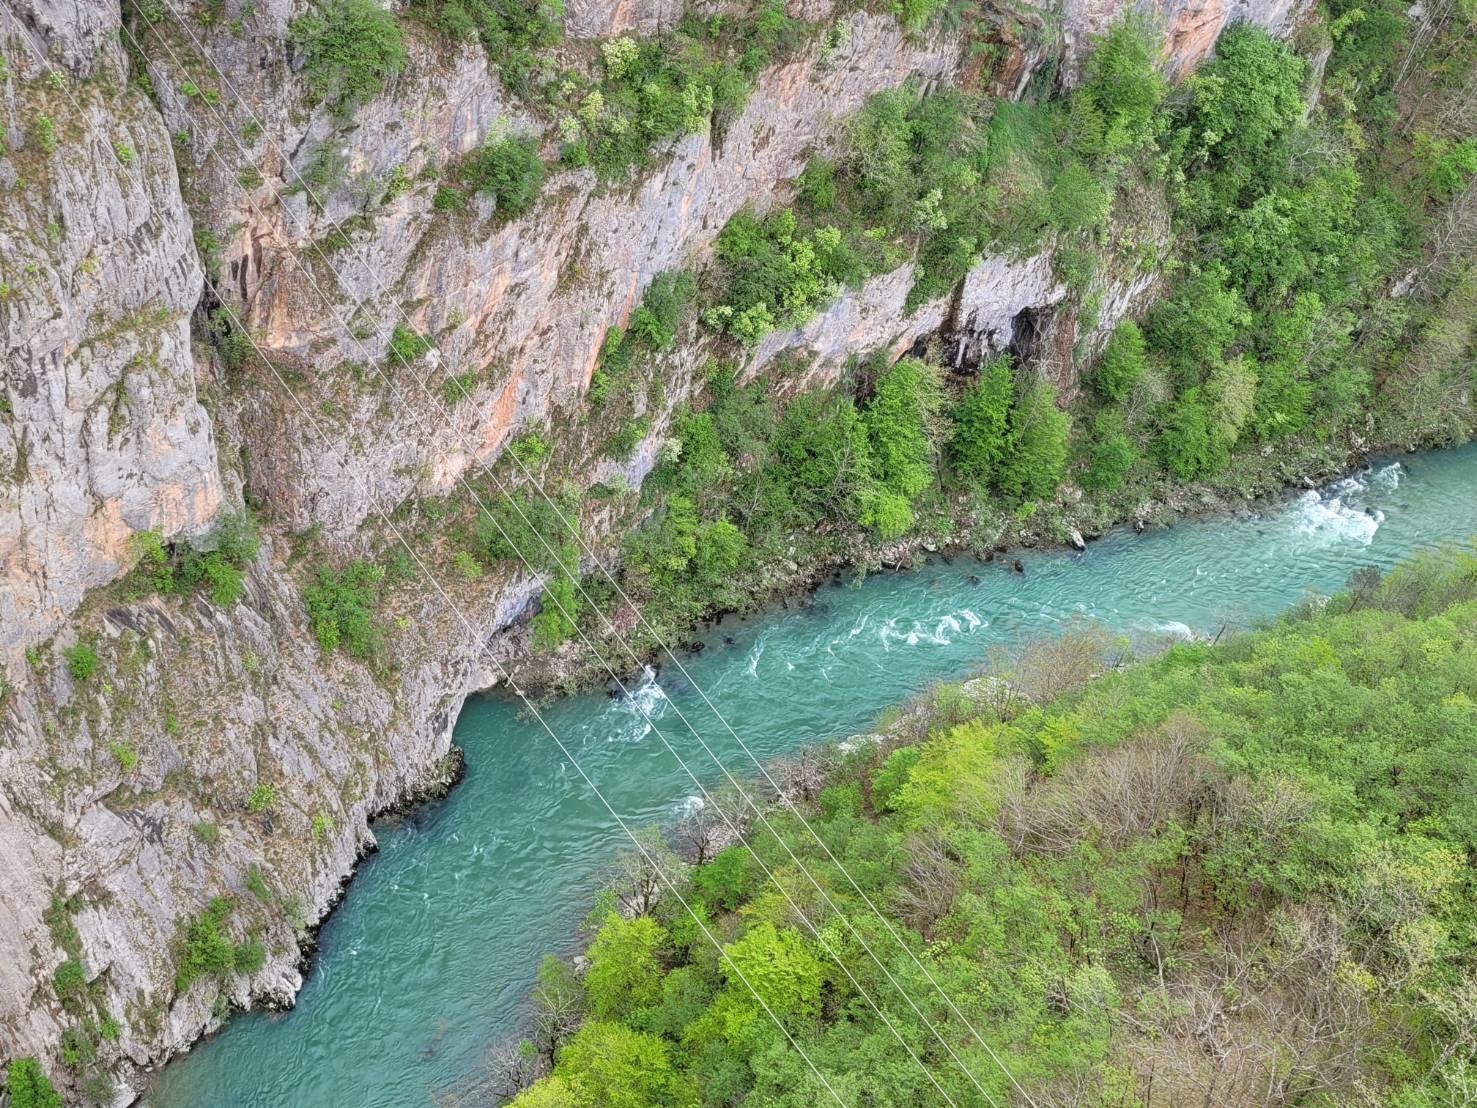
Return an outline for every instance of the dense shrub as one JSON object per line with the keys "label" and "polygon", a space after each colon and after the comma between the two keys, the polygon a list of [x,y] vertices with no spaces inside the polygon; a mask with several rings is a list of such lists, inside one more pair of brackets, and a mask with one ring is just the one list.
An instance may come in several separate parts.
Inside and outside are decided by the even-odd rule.
{"label": "dense shrub", "polygon": [[311,630],[321,648],[328,651],[339,645],[358,658],[369,658],[376,652],[381,636],[374,614],[377,606],[380,586],[385,574],[382,567],[363,561],[356,561],[337,571],[325,565],[318,568],[314,582],[302,588]]}
{"label": "dense shrub", "polygon": [[9,1095],[10,1108],[63,1108],[63,1100],[35,1058],[29,1057],[19,1057],[10,1061],[6,1068],[4,1089]]}
{"label": "dense shrub", "polygon": [[655,349],[663,349],[672,343],[682,313],[692,301],[696,293],[696,281],[690,273],[684,270],[669,270],[658,274],[648,287],[641,302],[632,314],[625,334],[642,340]]}
{"label": "dense shrub", "polygon": [[292,20],[289,27],[290,41],[303,58],[303,78],[312,94],[341,114],[351,114],[355,108],[377,95],[404,65],[405,55],[402,32],[393,15],[374,0],[324,0],[307,13]]}
{"label": "dense shrub", "polygon": [[534,646],[541,650],[551,649],[573,637],[576,632],[581,600],[578,587],[579,561],[578,549],[572,544],[565,544],[560,548],[559,559],[560,566],[552,574],[546,583],[539,609],[530,622]]}
{"label": "dense shrub", "polygon": [[130,579],[131,592],[139,594],[149,591],[170,594],[203,585],[208,587],[212,602],[222,607],[228,607],[239,599],[244,589],[244,576],[247,568],[257,557],[260,541],[256,522],[249,512],[223,512],[210,532],[191,543],[166,546],[157,531],[138,532],[129,540],[136,559]]}
{"label": "dense shrub", "polygon": [[70,674],[75,680],[82,681],[91,677],[97,668],[99,659],[93,647],[87,643],[78,643],[63,650],[62,654]]}
{"label": "dense shrub", "polygon": [[1001,492],[1012,498],[1025,501],[1046,499],[1053,495],[1065,475],[1069,452],[1070,417],[1057,407],[1055,387],[1049,382],[1042,380],[1023,388],[1011,413],[1008,443],[996,483]]}
{"label": "dense shrub", "polygon": [[1098,362],[1090,374],[1090,383],[1105,399],[1122,400],[1143,376],[1146,364],[1146,345],[1141,330],[1133,320],[1124,320],[1114,329]]}
{"label": "dense shrub", "polygon": [[1095,416],[1089,433],[1082,444],[1083,466],[1078,480],[1084,490],[1106,492],[1120,488],[1138,456],[1137,449],[1127,434],[1122,411],[1108,408]]}
{"label": "dense shrub", "polygon": [[1016,385],[1010,355],[1003,355],[981,366],[978,377],[965,387],[952,411],[948,453],[953,474],[964,483],[982,487],[994,480],[1008,444],[1009,414]]}
{"label": "dense shrub", "polygon": [[860,261],[835,227],[822,227],[810,233],[800,231],[794,212],[784,208],[762,219],[745,212],[734,216],[724,227],[715,244],[720,289],[716,305],[705,314],[706,322],[750,346],[779,325],[792,326],[807,321],[822,303],[834,296],[844,285],[860,279],[865,273]]}
{"label": "dense shrub", "polygon": [[1157,67],[1155,37],[1143,23],[1130,17],[1116,21],[1095,44],[1086,62],[1083,80],[1071,103],[1074,146],[1088,155],[1116,155],[1139,149],[1153,141],[1161,123],[1160,107],[1168,88],[1167,82]]}
{"label": "dense shrub", "polygon": [[499,220],[515,218],[527,212],[537,199],[545,179],[546,169],[539,155],[539,141],[534,135],[502,137],[485,143],[465,161],[462,176],[477,191],[494,199]]}
{"label": "dense shrub", "polygon": [[937,421],[943,398],[941,382],[936,368],[916,358],[903,358],[882,373],[863,411],[863,422],[866,428],[878,480],[888,490],[911,502],[934,481],[938,437],[941,430]]}
{"label": "dense shrub", "polygon": [[256,958],[256,951],[249,942],[238,944],[233,943],[226,932],[226,926],[234,908],[230,898],[218,896],[213,898],[202,911],[189,922],[183,931],[177,956],[175,984],[177,991],[183,992],[202,977],[225,976],[238,971],[238,960],[249,966]]}

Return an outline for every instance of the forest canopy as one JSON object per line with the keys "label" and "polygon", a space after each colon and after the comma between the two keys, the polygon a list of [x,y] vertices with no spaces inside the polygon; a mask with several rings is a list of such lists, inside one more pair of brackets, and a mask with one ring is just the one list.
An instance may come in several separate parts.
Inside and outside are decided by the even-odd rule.
{"label": "forest canopy", "polygon": [[[1477,1039],[1477,872],[1477,551],[1429,553],[1386,575],[1361,571],[1345,593],[1218,644],[1181,644],[1147,661],[1119,665],[1124,645],[1092,630],[1027,651],[1011,671],[936,690],[884,723],[881,742],[837,758],[827,778],[797,792],[804,815],[835,862],[782,806],[767,818],[827,893],[820,898],[773,836],[759,832],[692,867],[673,864],[691,914],[673,897],[609,900],[595,912],[583,978],[553,961],[538,996],[561,996],[562,1024],[539,1017],[528,1051],[549,1068],[514,1104],[827,1104],[831,1095],[785,1036],[789,1035],[846,1103],[892,1105],[1012,1103],[1016,1085],[1039,1104],[1456,1105],[1470,1086]],[[889,975],[919,1004],[904,1004]]]}

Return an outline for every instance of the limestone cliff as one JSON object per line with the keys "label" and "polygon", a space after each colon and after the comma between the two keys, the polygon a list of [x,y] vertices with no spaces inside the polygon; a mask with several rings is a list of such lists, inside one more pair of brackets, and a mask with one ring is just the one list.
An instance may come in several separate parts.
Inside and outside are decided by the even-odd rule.
{"label": "limestone cliff", "polygon": [[[607,331],[625,321],[656,273],[701,260],[726,220],[745,205],[768,205],[870,92],[916,77],[926,82],[979,81],[978,66],[953,34],[907,35],[889,15],[816,1],[791,7],[827,32],[767,71],[723,137],[688,136],[621,188],[598,184],[590,170],[560,171],[530,214],[506,222],[484,204],[451,217],[436,208],[432,174],[500,128],[536,130],[540,122],[496,80],[483,53],[410,35],[410,59],[395,85],[344,121],[310,104],[286,38],[293,0],[188,4],[146,51],[124,31],[112,0],[0,0],[7,143],[0,161],[0,332],[6,405],[0,416],[0,646],[7,675],[0,724],[0,1058],[35,1054],[81,1098],[82,1078],[59,1069],[57,1044],[79,1017],[116,1020],[116,1034],[99,1036],[92,1070],[138,1086],[137,1071],[183,1049],[231,1005],[293,996],[300,937],[322,915],[370,837],[369,820],[441,775],[460,702],[521,650],[518,626],[540,584],[527,572],[411,583],[394,591],[386,660],[375,669],[317,646],[305,621],[292,535],[315,525],[337,550],[363,550],[368,529],[393,542],[396,505],[447,490],[524,428],[548,423],[593,480],[644,475],[673,406],[690,392],[711,340],[688,333],[664,360],[667,387],[629,461],[601,460],[561,412],[579,404]],[[859,352],[899,353],[937,333],[961,361],[1031,338],[1065,384],[1111,323],[1152,292],[1154,271],[1104,272],[1093,319],[1082,321],[1046,256],[983,259],[954,294],[907,310],[908,266],[846,293],[800,328],[772,333],[747,355],[746,374],[764,374],[796,353],[821,381]],[[135,559],[134,534],[199,538],[245,491],[267,525],[241,600],[222,608],[201,594],[140,599],[113,584]],[[1068,80],[1089,38],[1120,8],[1110,1],[1064,4],[1049,27],[1026,9],[998,37],[1011,48],[992,85],[1019,91],[1050,55]],[[1250,17],[1282,30],[1297,14],[1285,0],[1175,0],[1145,8],[1165,29],[1166,67],[1182,73],[1204,56],[1228,19]],[[229,934],[264,944],[260,967],[177,987],[178,954],[189,924],[221,893],[232,896]],[[656,32],[680,16],[680,4],[567,0],[568,50],[601,35]],[[235,373],[199,338],[218,303],[236,312],[271,367]],[[437,345],[411,371],[386,367],[385,347],[402,314]],[[326,145],[345,169],[320,206],[292,186]],[[64,959],[82,962],[87,996],[60,997],[52,976]],[[468,398],[449,408],[439,382],[469,367],[480,372]],[[97,655],[96,670],[79,677],[61,651],[83,642]],[[364,190],[394,178],[405,185],[367,207]]]}

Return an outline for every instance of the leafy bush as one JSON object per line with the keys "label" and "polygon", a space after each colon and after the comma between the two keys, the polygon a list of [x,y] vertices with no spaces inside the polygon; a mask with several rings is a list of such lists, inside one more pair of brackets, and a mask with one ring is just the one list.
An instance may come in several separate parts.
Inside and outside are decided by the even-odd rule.
{"label": "leafy bush", "polygon": [[934,482],[939,431],[937,417],[943,400],[941,383],[936,369],[916,358],[903,358],[883,373],[861,416],[867,434],[876,479],[887,496],[873,496],[864,513],[864,521],[871,523],[885,538],[904,534],[913,524],[912,502]]}
{"label": "leafy bush", "polygon": [[1011,412],[1008,444],[996,483],[1001,492],[1018,500],[1040,500],[1049,498],[1060,484],[1067,467],[1070,417],[1056,406],[1056,387],[1043,379],[1025,388]]}
{"label": "leafy bush", "polygon": [[1071,103],[1075,147],[1089,155],[1112,155],[1130,152],[1152,142],[1161,122],[1160,107],[1169,86],[1157,66],[1155,37],[1143,21],[1127,15],[1113,23],[1088,54],[1083,80]]}
{"label": "leafy bush", "polygon": [[374,618],[380,588],[385,572],[382,567],[360,560],[336,572],[326,565],[318,568],[315,582],[302,589],[310,626],[319,646],[328,651],[341,644],[354,657],[369,658],[375,654],[382,634]]}
{"label": "leafy bush", "polygon": [[1084,465],[1079,477],[1079,484],[1088,491],[1112,491],[1121,487],[1127,474],[1137,459],[1138,453],[1132,441],[1126,433],[1123,414],[1118,409],[1108,409],[1098,413],[1082,446]]}
{"label": "leafy bush", "polygon": [[717,305],[706,312],[705,321],[750,346],[778,325],[795,326],[808,320],[822,303],[834,296],[842,286],[866,275],[863,267],[836,227],[822,227],[809,234],[800,232],[794,212],[784,208],[762,219],[743,211],[733,217],[721,231],[715,244],[721,290]]}
{"label": "leafy bush", "polygon": [[37,116],[33,128],[36,140],[44,153],[52,155],[58,148],[58,141],[56,137],[55,123],[51,117],[43,114]]}
{"label": "leafy bush", "polygon": [[589,965],[583,978],[592,1017],[596,1019],[629,1019],[640,1010],[656,1004],[661,999],[663,968],[660,961],[669,938],[663,928],[649,916],[623,917],[613,911],[605,920],[587,951]]}
{"label": "leafy bush", "polygon": [[664,349],[672,343],[682,312],[691,302],[696,293],[696,281],[690,273],[684,270],[668,270],[659,274],[653,279],[640,304],[632,314],[626,334],[643,340],[655,349]]}
{"label": "leafy bush", "polygon": [[91,677],[97,668],[99,659],[93,647],[86,643],[78,643],[63,650],[62,654],[70,674],[75,680],[82,681]]}
{"label": "leafy bush", "polygon": [[1158,303],[1149,315],[1146,334],[1149,347],[1169,364],[1182,387],[1201,383],[1209,368],[1217,364],[1251,318],[1239,295],[1228,286],[1229,275],[1220,263],[1212,263],[1189,277],[1168,297]]}
{"label": "leafy bush", "polygon": [[238,949],[224,931],[233,910],[233,903],[226,897],[218,896],[211,899],[201,913],[192,919],[183,930],[177,957],[175,984],[177,992],[183,992],[202,977],[227,975],[234,971]]}
{"label": "leafy bush", "polygon": [[1010,355],[1003,355],[981,366],[978,376],[961,393],[952,410],[948,452],[953,474],[965,483],[981,487],[994,480],[1008,444],[1009,413],[1015,389],[1015,382]]}
{"label": "leafy bush", "polygon": [[256,523],[250,513],[223,512],[209,533],[189,545],[165,546],[160,535],[154,531],[137,532],[130,541],[136,558],[132,579],[138,591],[154,591],[167,594],[204,585],[208,585],[212,602],[224,608],[234,604],[242,595],[245,570],[257,557],[260,541]]}
{"label": "leafy bush", "polygon": [[561,568],[556,570],[546,583],[539,611],[529,620],[535,648],[541,650],[552,649],[576,635],[580,600],[577,582],[579,560],[578,551],[571,543],[561,549],[559,557]]}
{"label": "leafy bush", "polygon": [[473,550],[486,562],[508,561],[520,564],[525,562],[534,569],[551,570],[559,567],[558,553],[570,537],[570,526],[578,526],[578,505],[569,499],[551,500],[526,488],[514,494],[500,490],[484,498],[468,539]]}
{"label": "leafy bush", "polygon": [[395,324],[387,349],[387,361],[393,369],[393,363],[398,362],[404,365],[408,365],[429,351],[433,345],[430,339],[404,324]]}
{"label": "leafy bush", "polygon": [[1176,400],[1163,409],[1159,417],[1160,429],[1153,445],[1153,453],[1162,466],[1179,479],[1188,481],[1215,472],[1225,464],[1225,456],[1212,433],[1210,413],[1198,388],[1189,388]]}
{"label": "leafy bush", "polygon": [[10,1061],[6,1068],[4,1088],[9,1095],[10,1108],[63,1108],[62,1098],[42,1069],[39,1062],[34,1057],[19,1057]]}
{"label": "leafy bush", "polygon": [[537,199],[545,179],[546,169],[539,155],[539,140],[535,135],[504,137],[484,143],[463,165],[463,176],[467,183],[477,191],[494,199],[498,219],[515,218],[527,212]]}
{"label": "leafy bush", "polygon": [[386,83],[399,73],[405,61],[403,34],[393,15],[374,0],[323,0],[313,10],[292,20],[289,26],[290,42],[304,57],[303,77],[314,98],[327,104],[338,114],[347,115],[383,90]]}
{"label": "leafy bush", "polygon": [[276,792],[274,787],[265,783],[259,783],[252,789],[245,806],[248,812],[256,813],[267,810],[274,806],[276,801]]}
{"label": "leafy bush", "polygon": [[1124,320],[1115,327],[1098,362],[1090,376],[1091,385],[1107,399],[1115,401],[1122,400],[1141,378],[1146,367],[1146,346],[1142,332],[1133,320]]}

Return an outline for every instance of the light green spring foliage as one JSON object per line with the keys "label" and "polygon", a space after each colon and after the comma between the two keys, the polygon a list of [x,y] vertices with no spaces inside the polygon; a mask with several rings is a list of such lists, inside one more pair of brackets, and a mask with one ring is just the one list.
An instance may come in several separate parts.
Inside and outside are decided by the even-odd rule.
{"label": "light green spring foliage", "polygon": [[337,114],[350,115],[360,105],[377,95],[405,64],[403,33],[393,15],[375,0],[326,0],[292,21],[288,32],[294,48],[303,58],[303,78],[315,98],[328,104]]}
{"label": "light green spring foliage", "polygon": [[256,522],[249,512],[224,512],[206,535],[187,543],[181,542],[166,545],[158,532],[146,531],[135,534],[129,542],[136,562],[125,587],[129,596],[140,596],[150,592],[165,594],[185,593],[201,587],[206,588],[213,603],[221,607],[230,607],[243,594],[245,573],[259,552],[260,538]]}
{"label": "light green spring foliage", "polygon": [[315,580],[302,590],[311,629],[319,645],[326,651],[341,646],[356,658],[369,659],[373,657],[383,635],[374,615],[386,570],[372,563],[358,560],[337,571],[326,565],[318,568]]}
{"label": "light green spring foliage", "polygon": [[968,484],[984,487],[995,478],[1007,448],[1010,410],[1015,389],[1015,380],[1010,356],[1003,355],[982,366],[975,380],[965,386],[954,406],[948,452],[954,475]]}
{"label": "light green spring foliage", "polygon": [[1016,500],[1029,501],[1049,498],[1061,482],[1066,470],[1069,450],[1070,416],[1058,408],[1055,386],[1043,379],[1024,386],[1012,411],[1005,455],[996,484],[1002,493]]}
{"label": "light green spring foliage", "polygon": [[[937,441],[940,433],[937,418],[944,399],[938,369],[918,359],[905,357],[883,372],[862,414],[875,469],[879,494],[863,513],[862,522],[874,524],[883,538],[905,534],[912,527],[912,502],[936,480]],[[891,502],[891,518],[873,516],[879,509],[879,502]]]}
{"label": "light green spring foliage", "polygon": [[63,1100],[35,1058],[21,1057],[13,1060],[6,1066],[4,1089],[9,1094],[10,1108],[62,1108]]}
{"label": "light green spring foliage", "polygon": [[[1214,1080],[1218,1103],[1257,1103],[1271,1086],[1304,1105],[1453,1103],[1470,1073],[1470,968],[1477,953],[1472,853],[1477,847],[1477,652],[1477,551],[1431,554],[1389,574],[1358,573],[1350,592],[1214,646],[1193,643],[1112,672],[1105,637],[1087,635],[1027,652],[1008,675],[1017,689],[1043,689],[1046,699],[1006,701],[976,686],[934,696],[890,742],[845,756],[807,819],[1037,1103],[1061,1087],[1112,1090],[1115,1103],[1199,1101]],[[692,872],[692,894],[728,957],[720,960],[670,897],[646,920],[609,916],[590,947],[589,1023],[556,1052],[554,1070],[515,1103],[816,1104],[828,1095],[752,997],[746,977],[842,1096],[879,1104],[943,1104],[940,1094],[766,881],[747,881],[730,851]],[[770,820],[914,998],[932,995],[930,985],[788,812],[774,811]],[[839,923],[820,914],[824,933],[907,1041],[921,1046],[932,1036]],[[953,1011],[937,1001],[926,1012],[999,1104],[1014,1091]],[[957,1104],[984,1102],[955,1065],[937,1060],[929,1068]],[[750,841],[769,865],[793,872],[793,864],[767,833]],[[1214,1010],[1221,1052],[1205,1052],[1192,1028]]]}

